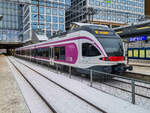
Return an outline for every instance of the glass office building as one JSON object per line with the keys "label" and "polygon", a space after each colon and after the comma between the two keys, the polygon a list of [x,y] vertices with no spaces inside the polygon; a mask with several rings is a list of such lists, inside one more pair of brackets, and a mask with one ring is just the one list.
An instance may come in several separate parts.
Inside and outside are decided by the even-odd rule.
{"label": "glass office building", "polygon": [[[94,15],[93,19],[93,23],[102,24],[110,24],[114,25],[116,24],[120,25],[132,23],[137,22],[140,17],[144,15],[144,0],[79,0],[71,0],[71,4],[70,11],[67,11],[66,14],[66,27],[68,27],[71,22],[78,21],[85,22],[88,18],[86,14],[84,12],[88,7],[92,7],[96,9],[97,9],[97,14]],[[72,10],[77,10],[79,9],[78,13]]]}
{"label": "glass office building", "polygon": [[23,28],[22,19],[22,6],[18,4],[12,3],[10,2],[0,1],[0,15],[4,16],[3,17],[1,21],[0,22],[0,41],[13,41],[13,42],[17,41],[21,41],[22,37],[20,39],[20,32],[21,32]]}
{"label": "glass office building", "polygon": [[24,41],[28,41],[31,40],[32,34],[33,31],[37,33],[43,35],[47,35],[45,36],[50,37],[54,34],[58,32],[63,32],[65,29],[65,0],[46,0],[38,2],[39,1],[32,0],[32,5],[25,5],[23,9],[24,20],[23,21],[23,26],[24,34],[23,32],[24,40]]}

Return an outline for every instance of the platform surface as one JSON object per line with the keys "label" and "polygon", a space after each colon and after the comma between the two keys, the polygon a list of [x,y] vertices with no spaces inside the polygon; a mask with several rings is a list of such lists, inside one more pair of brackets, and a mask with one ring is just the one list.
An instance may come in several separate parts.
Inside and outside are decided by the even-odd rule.
{"label": "platform surface", "polygon": [[132,62],[128,62],[130,63],[128,64],[133,66],[133,70],[131,71],[128,72],[138,73],[140,74],[149,75],[150,77],[150,64],[146,63],[140,63]]}
{"label": "platform surface", "polygon": [[0,113],[30,113],[30,112],[25,102],[20,90],[16,81],[12,73],[13,72],[11,72],[6,60],[6,56],[0,55]]}

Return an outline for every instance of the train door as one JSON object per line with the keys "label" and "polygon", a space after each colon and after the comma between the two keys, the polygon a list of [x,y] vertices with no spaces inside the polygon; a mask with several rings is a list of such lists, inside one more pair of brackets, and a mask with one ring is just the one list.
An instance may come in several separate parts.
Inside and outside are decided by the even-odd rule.
{"label": "train door", "polygon": [[53,65],[54,65],[54,47],[50,47],[49,52],[50,60],[50,64]]}

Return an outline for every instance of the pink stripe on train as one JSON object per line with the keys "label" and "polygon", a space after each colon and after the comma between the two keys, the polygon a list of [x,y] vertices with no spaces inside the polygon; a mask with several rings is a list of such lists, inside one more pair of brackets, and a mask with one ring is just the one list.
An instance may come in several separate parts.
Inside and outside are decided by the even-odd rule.
{"label": "pink stripe on train", "polygon": [[76,37],[72,38],[59,41],[51,42],[46,43],[38,45],[37,46],[36,48],[38,48],[38,46],[40,46],[50,44],[61,43],[62,42],[75,40],[82,39],[87,39],[93,42],[94,42],[94,43],[96,46],[101,52],[104,57],[105,57],[105,55],[102,50],[98,45],[99,44],[95,44],[97,43],[93,41],[95,40],[93,40],[88,37]]}

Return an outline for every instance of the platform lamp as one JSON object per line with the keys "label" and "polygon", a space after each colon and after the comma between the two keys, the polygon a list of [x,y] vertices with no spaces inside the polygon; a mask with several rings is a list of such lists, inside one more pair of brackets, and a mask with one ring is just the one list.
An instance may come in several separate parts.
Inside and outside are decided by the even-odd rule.
{"label": "platform lamp", "polygon": [[0,21],[4,18],[2,17],[4,16],[0,15]]}

